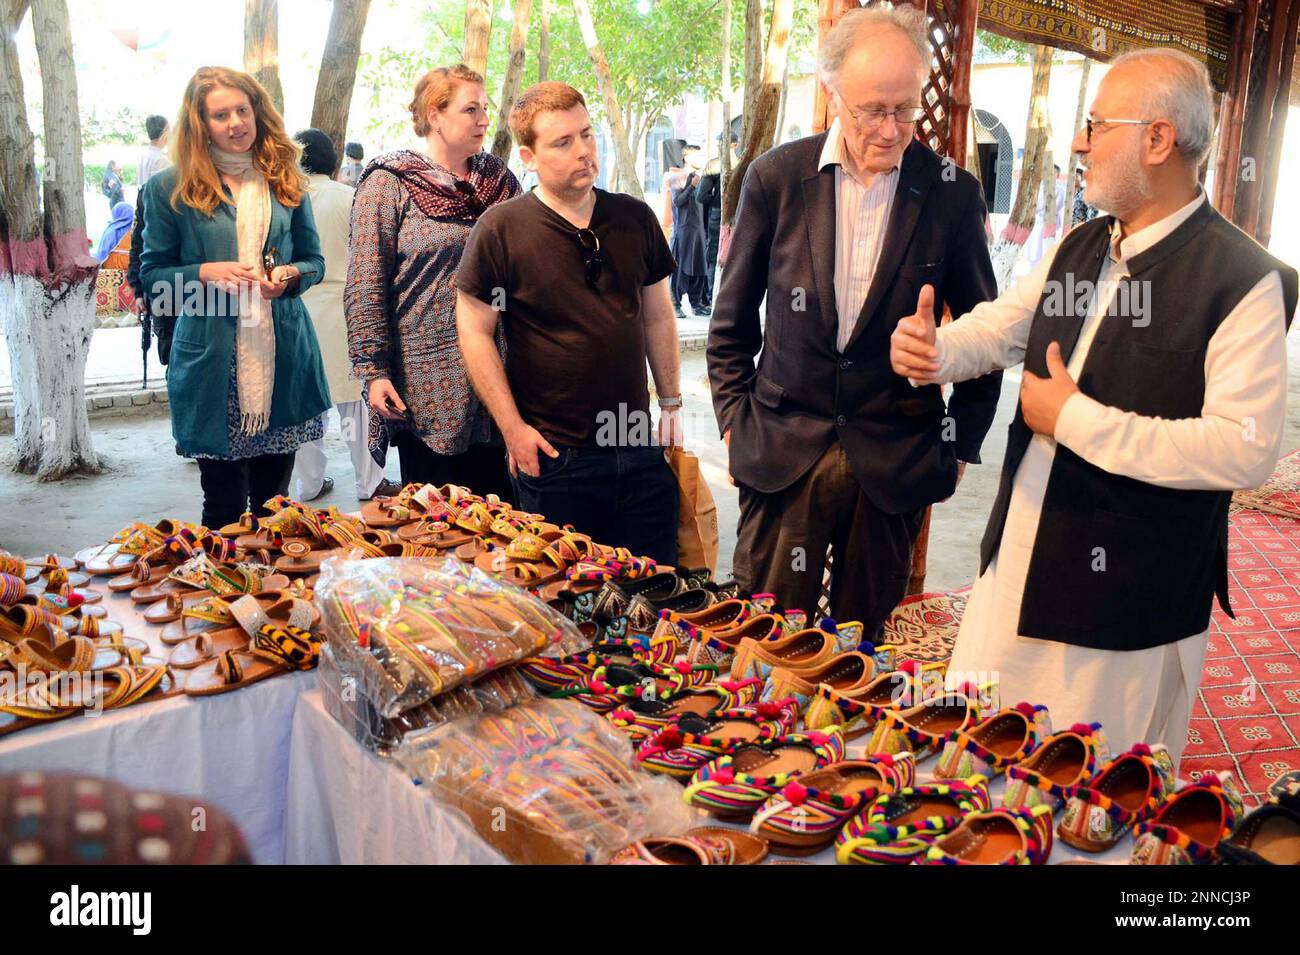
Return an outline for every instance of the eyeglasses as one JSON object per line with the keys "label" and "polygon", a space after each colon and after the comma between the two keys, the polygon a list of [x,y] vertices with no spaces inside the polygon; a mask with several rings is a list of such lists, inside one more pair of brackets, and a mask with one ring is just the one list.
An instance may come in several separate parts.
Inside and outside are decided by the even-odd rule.
{"label": "eyeglasses", "polygon": [[584,253],[584,263],[585,267],[584,278],[588,286],[594,290],[603,268],[603,260],[600,250],[600,241],[593,231],[588,228],[576,230],[576,235]]}
{"label": "eyeglasses", "polygon": [[1089,116],[1086,120],[1086,133],[1087,141],[1090,145],[1093,139],[1094,131],[1097,127],[1101,127],[1115,125],[1137,125],[1142,126],[1152,124],[1154,121],[1135,119],[1095,119]]}
{"label": "eyeglasses", "polygon": [[476,191],[470,182],[453,177],[453,185],[456,191],[465,197],[469,212],[475,216],[480,216],[486,210],[486,206],[477,195]]}
{"label": "eyeglasses", "polygon": [[874,129],[883,123],[887,117],[893,116],[897,124],[904,125],[918,122],[925,114],[923,107],[902,107],[892,110],[887,110],[880,107],[868,107],[861,109],[855,109],[845,106],[846,110],[855,126],[861,130],[869,130]]}

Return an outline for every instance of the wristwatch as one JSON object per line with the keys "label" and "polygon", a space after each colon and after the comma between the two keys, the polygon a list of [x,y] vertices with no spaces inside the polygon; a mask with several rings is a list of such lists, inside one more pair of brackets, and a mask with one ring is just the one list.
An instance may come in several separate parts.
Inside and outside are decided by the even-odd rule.
{"label": "wristwatch", "polygon": [[667,410],[681,408],[683,404],[683,400],[681,394],[673,396],[665,397],[661,396],[658,400],[659,408]]}

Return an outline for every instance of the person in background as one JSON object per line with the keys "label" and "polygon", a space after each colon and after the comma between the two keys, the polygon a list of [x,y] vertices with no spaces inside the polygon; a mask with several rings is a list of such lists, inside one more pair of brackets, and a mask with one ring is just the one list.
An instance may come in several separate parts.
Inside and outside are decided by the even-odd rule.
{"label": "person in background", "polygon": [[1074,181],[1074,188],[1072,204],[1071,223],[1072,228],[1092,219],[1097,215],[1097,210],[1086,202],[1085,195],[1084,169],[1081,165],[1075,168]]}
{"label": "person in background", "polygon": [[344,148],[345,160],[340,168],[338,181],[355,189],[360,178],[363,168],[364,150],[361,144],[356,142],[347,142]]}
{"label": "person in background", "polygon": [[203,497],[202,522],[214,530],[237,521],[245,511],[267,517],[264,501],[287,493],[298,446],[322,435],[321,414],[331,405],[315,332],[299,295],[323,278],[324,266],[304,178],[298,166],[298,152],[264,88],[249,74],[217,66],[198,69],[186,86],[175,134],[176,165],[154,175],[146,187],[146,222],[140,277],[152,297],[165,297],[177,319],[167,379],[173,435],[183,455],[198,460]]}
{"label": "person in background", "polygon": [[696,198],[700,181],[699,168],[699,147],[687,146],[684,151],[685,170],[679,185],[673,186],[671,193],[674,212],[671,251],[676,264],[671,283],[671,293],[677,317],[682,319],[681,303],[683,296],[688,299],[695,317],[706,317],[711,311],[706,305],[708,284],[706,274],[705,229],[701,208]]}
{"label": "person in background", "polygon": [[112,207],[112,217],[101,236],[92,254],[97,261],[105,268],[127,268],[132,240],[134,215],[130,204],[123,201]]}
{"label": "person in background", "polygon": [[[368,414],[360,396],[361,382],[351,377],[343,298],[349,252],[349,234],[353,189],[329,177],[337,164],[337,154],[329,137],[320,130],[312,128],[297,133],[294,139],[303,146],[301,165],[308,178],[308,194],[325,262],[324,279],[301,295],[316,331],[331,398],[338,413],[342,437],[348,446],[355,474],[357,500],[370,500],[376,493],[392,495],[401,489],[384,478],[382,469],[368,451]],[[334,488],[334,479],[325,475],[326,459],[323,437],[302,444],[297,453],[293,497],[308,502],[329,493]],[[323,426],[328,427],[328,411],[322,415]]]}
{"label": "person in background", "polygon": [[170,125],[165,117],[158,115],[151,115],[146,119],[145,126],[150,142],[143,152],[138,164],[137,187],[142,191],[150,178],[170,164],[165,148],[170,132]]}
{"label": "person in background", "polygon": [[722,197],[720,175],[721,168],[720,159],[715,156],[706,166],[701,176],[696,198],[700,208],[705,230],[705,246],[706,286],[705,305],[711,310],[718,257],[721,225]]}
{"label": "person in background", "polygon": [[519,183],[503,162],[482,149],[490,120],[483,77],[462,64],[428,71],[417,83],[410,107],[415,134],[425,139],[423,151],[400,150],[377,157],[363,170],[352,207],[351,249],[343,301],[354,375],[363,381],[371,416],[370,448],[382,465],[390,439],[398,447],[402,483],[456,484],[480,493],[512,497],[503,448],[493,433],[491,419],[472,390],[456,336],[456,280],[465,243],[478,218],[492,206],[520,194]]}
{"label": "person in background", "polygon": [[116,161],[110,160],[106,167],[102,178],[101,191],[107,199],[111,210],[124,199],[124,189],[120,174],[120,170]]}

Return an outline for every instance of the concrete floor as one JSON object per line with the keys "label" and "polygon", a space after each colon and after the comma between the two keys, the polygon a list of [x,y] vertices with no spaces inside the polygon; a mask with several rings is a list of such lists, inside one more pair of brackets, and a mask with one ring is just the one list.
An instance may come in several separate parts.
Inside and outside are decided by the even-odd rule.
{"label": "concrete floor", "polygon": [[[136,518],[153,522],[164,516],[197,521],[201,507],[197,465],[175,455],[167,416],[157,414],[94,422],[96,446],[109,467],[103,474],[48,485],[14,473],[0,461],[0,547],[19,554],[68,553],[103,540]],[[1014,409],[1020,374],[1015,369],[1005,376],[1002,400],[982,452],[985,464],[969,469],[954,499],[936,507],[929,553],[928,590],[954,589],[970,583],[976,573],[978,544],[995,493],[1008,424]],[[737,520],[737,494],[727,481],[725,449],[718,438],[709,398],[703,351],[686,352],[682,369],[687,447],[697,452],[718,506],[721,546],[719,573],[729,573]],[[319,501],[347,511],[357,509],[347,451],[336,431],[327,435],[328,471],[336,480],[335,491]],[[1289,411],[1282,452],[1287,453],[1300,445],[1300,334],[1290,336]],[[387,473],[396,481],[398,473],[395,454]],[[6,443],[0,443],[3,454],[10,454]]]}

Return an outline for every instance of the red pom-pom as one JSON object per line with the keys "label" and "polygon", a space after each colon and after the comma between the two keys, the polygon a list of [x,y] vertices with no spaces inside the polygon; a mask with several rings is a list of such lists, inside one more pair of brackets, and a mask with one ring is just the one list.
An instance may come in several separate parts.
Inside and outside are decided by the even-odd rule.
{"label": "red pom-pom", "polygon": [[1033,721],[1035,717],[1035,707],[1024,701],[1020,701],[1015,707],[1021,714],[1025,716],[1027,720]]}
{"label": "red pom-pom", "polygon": [[806,801],[808,794],[808,789],[797,781],[790,781],[781,791],[782,797],[793,806],[797,806],[801,805]]}
{"label": "red pom-pom", "polygon": [[971,699],[977,699],[980,695],[978,687],[974,683],[967,681],[962,684],[957,688],[957,692]]}
{"label": "red pom-pom", "polygon": [[1083,736],[1090,736],[1093,732],[1093,728],[1091,724],[1075,723],[1070,728],[1070,732]]}
{"label": "red pom-pom", "polygon": [[761,719],[771,720],[779,718],[782,714],[783,707],[778,703],[774,701],[761,701],[756,707],[758,715]]}
{"label": "red pom-pom", "polygon": [[910,659],[900,664],[897,669],[910,675],[915,676],[919,674],[921,668],[918,660]]}
{"label": "red pom-pom", "polygon": [[670,727],[663,730],[655,739],[656,744],[666,750],[680,747],[683,742],[683,735],[677,727]]}
{"label": "red pom-pom", "polygon": [[805,734],[807,739],[815,746],[824,746],[829,742],[830,738],[828,735],[817,731],[813,731]]}
{"label": "red pom-pom", "polygon": [[1151,756],[1152,752],[1149,746],[1144,743],[1137,743],[1132,746],[1131,751],[1134,754],[1140,756]]}
{"label": "red pom-pom", "polygon": [[607,684],[600,680],[592,680],[589,684],[588,688],[592,693],[599,694],[604,694],[608,692],[609,688]]}
{"label": "red pom-pom", "polygon": [[617,709],[611,712],[610,717],[612,720],[630,723],[634,721],[635,717],[631,710],[623,709]]}
{"label": "red pom-pom", "polygon": [[676,661],[673,665],[677,672],[684,675],[689,675],[692,671],[692,665],[688,662],[684,660]]}
{"label": "red pom-pom", "polygon": [[66,600],[68,607],[73,608],[81,606],[84,602],[85,598],[83,594],[75,591],[67,594]]}
{"label": "red pom-pom", "polygon": [[734,771],[730,766],[720,768],[712,775],[712,781],[725,785],[733,783],[735,778]]}

